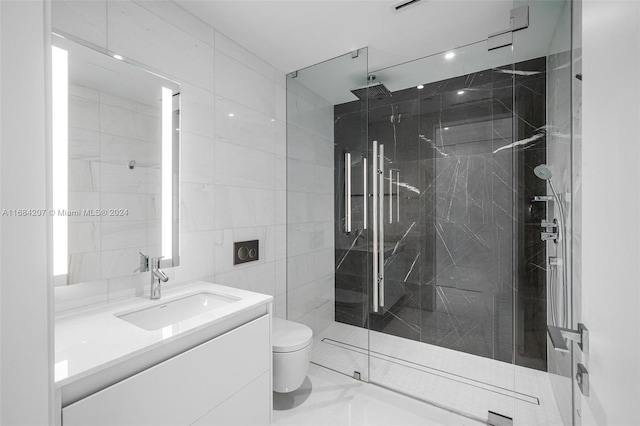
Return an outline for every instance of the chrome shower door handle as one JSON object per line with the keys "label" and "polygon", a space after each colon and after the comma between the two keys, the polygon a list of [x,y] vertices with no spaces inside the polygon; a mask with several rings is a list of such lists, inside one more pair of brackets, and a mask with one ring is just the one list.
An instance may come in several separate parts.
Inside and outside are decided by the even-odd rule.
{"label": "chrome shower door handle", "polygon": [[394,184],[393,175],[393,170],[389,168],[389,224],[393,224],[393,182]]}
{"label": "chrome shower door handle", "polygon": [[367,164],[367,158],[363,156],[362,158],[363,168],[363,229],[366,230],[367,228],[367,222],[368,196],[367,173],[368,175]]}
{"label": "chrome shower door handle", "polygon": [[380,196],[379,205],[379,225],[378,233],[379,237],[378,248],[378,277],[379,307],[384,307],[384,289],[385,285],[384,276],[384,144],[379,144],[379,168],[378,172],[379,182],[379,192]]}
{"label": "chrome shower door handle", "polygon": [[400,222],[400,173],[399,169],[396,173],[396,198],[397,196],[396,203],[397,210],[396,215],[396,222]]}
{"label": "chrome shower door handle", "polygon": [[345,152],[345,158],[344,156],[345,164],[345,233],[351,233],[352,226],[351,203],[351,155],[349,152]]}
{"label": "chrome shower door handle", "polygon": [[379,295],[378,268],[378,258],[377,254],[378,250],[378,228],[377,224],[378,210],[378,181],[377,177],[378,171],[377,163],[378,149],[377,141],[373,141],[372,164],[372,226],[373,231],[372,270],[372,309],[374,313],[378,312]]}

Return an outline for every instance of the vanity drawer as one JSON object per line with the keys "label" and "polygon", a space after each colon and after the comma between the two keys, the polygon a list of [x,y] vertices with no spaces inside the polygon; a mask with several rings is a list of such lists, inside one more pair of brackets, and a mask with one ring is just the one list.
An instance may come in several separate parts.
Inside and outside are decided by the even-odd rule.
{"label": "vanity drawer", "polygon": [[[111,386],[64,408],[62,415],[62,425],[189,425],[201,418],[271,369],[270,316],[266,315]],[[270,385],[262,397],[269,405],[271,394]],[[269,414],[267,410],[265,423],[269,422]],[[256,401],[246,401],[253,406]]]}

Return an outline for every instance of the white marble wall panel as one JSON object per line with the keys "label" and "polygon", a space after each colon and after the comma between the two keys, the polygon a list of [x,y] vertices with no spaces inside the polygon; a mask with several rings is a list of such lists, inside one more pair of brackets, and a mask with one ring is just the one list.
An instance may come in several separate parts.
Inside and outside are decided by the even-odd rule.
{"label": "white marble wall panel", "polygon": [[220,141],[245,146],[254,150],[258,150],[272,153],[276,153],[276,124],[275,119],[271,116],[218,95],[215,102],[215,109],[216,113],[215,120],[215,136],[217,141]]}
{"label": "white marble wall panel", "polygon": [[52,27],[54,31],[58,30],[65,33],[73,35],[81,39],[103,48],[107,48],[107,0],[101,0],[87,1],[85,0],[52,0]]}
{"label": "white marble wall panel", "polygon": [[83,191],[87,192],[98,191],[100,187],[101,166],[100,162],[75,159],[70,158],[68,161],[68,191]]}
{"label": "white marble wall panel", "polygon": [[284,86],[284,74],[280,72],[268,63],[255,55],[234,41],[218,31],[215,31],[215,49],[251,69],[271,81]]}
{"label": "white marble wall panel", "polygon": [[188,133],[183,131],[181,134],[181,178],[183,182],[206,183],[213,183],[215,177],[214,160],[214,142],[209,138],[194,134]]}
{"label": "white marble wall panel", "polygon": [[101,280],[101,257],[99,252],[85,252],[83,253],[69,254],[69,264],[68,268],[69,284],[71,284]]}
{"label": "white marble wall panel", "polygon": [[92,222],[72,222],[68,224],[69,233],[68,244],[68,252],[72,254],[87,252],[95,252],[99,251],[101,246],[100,239],[100,221],[94,221]]}
{"label": "white marble wall panel", "polygon": [[136,247],[114,250],[103,250],[101,253],[101,279],[107,279],[113,277],[119,277],[133,274],[136,269],[140,267],[139,258],[139,252],[150,253],[150,252],[147,246],[139,246],[141,247]]}
{"label": "white marble wall panel", "polygon": [[[207,279],[278,296],[279,311],[283,317],[286,304],[286,126],[284,74],[171,2],[165,1],[110,1],[80,2],[59,0],[53,4],[53,27],[108,49],[176,81],[181,84],[181,203],[180,266],[165,270],[171,279],[166,285],[197,279]],[[93,137],[94,145],[79,147],[75,151],[79,159],[93,160],[101,148],[108,161],[101,171],[101,186],[115,195],[109,202],[133,205],[135,219],[150,202],[135,195],[159,193],[150,175],[158,171],[159,157],[149,150],[126,150],[127,140],[119,136],[122,124],[117,118],[113,124],[103,123],[114,136]],[[136,265],[138,258],[133,251],[143,247],[151,252],[158,250],[159,241],[151,240],[149,228],[159,226],[159,220],[150,221],[145,224],[141,221],[98,221],[100,249],[110,251],[98,267],[107,271],[120,267],[124,270]],[[56,290],[57,310],[148,294],[150,275],[145,273],[85,283]],[[231,266],[233,240],[260,239],[261,259],[255,264]],[[70,202],[97,209],[102,204],[96,193],[84,191],[70,196]],[[117,172],[133,158],[138,165],[133,173]],[[154,115],[148,110],[128,106],[128,110],[136,114]],[[157,144],[157,135],[141,133],[138,137]],[[119,100],[104,98],[111,107],[123,107]],[[104,107],[103,118],[115,115],[111,109]],[[77,139],[91,140],[85,129]],[[72,218],[78,222],[92,222],[95,218]],[[93,131],[99,130],[99,120],[94,120]]]}
{"label": "white marble wall panel", "polygon": [[214,185],[201,183],[183,182],[180,195],[181,205],[181,226],[184,231],[191,232],[202,230],[213,230],[215,225],[214,218],[213,204],[214,196]]}
{"label": "white marble wall panel", "polygon": [[89,130],[72,127],[68,129],[68,143],[69,159],[80,159],[89,161],[94,160],[98,160],[100,156],[100,136],[99,132],[93,130]]}
{"label": "white marble wall panel", "polygon": [[217,50],[215,64],[215,89],[216,95],[229,99],[241,104],[252,108],[275,119],[276,113],[275,99],[276,87],[276,83],[226,55]]}
{"label": "white marble wall panel", "polygon": [[102,162],[120,165],[124,167],[128,167],[130,160],[136,160],[136,166],[149,167],[160,167],[161,157],[161,150],[156,142],[150,141],[137,140],[126,137],[102,133],[100,136],[100,158]]}
{"label": "white marble wall panel", "polygon": [[211,34],[207,33],[197,38],[160,16],[131,1],[108,2],[108,41],[109,49],[127,58],[131,58],[170,77],[175,75],[180,80],[185,80],[210,91],[213,89],[213,80],[210,75],[214,60],[214,53],[211,47],[213,40],[206,40]]}
{"label": "white marble wall panel", "polygon": [[[141,103],[124,97],[103,92],[100,92],[100,101],[101,105],[106,105],[126,110],[131,112],[143,114],[154,118],[160,121],[162,103],[161,102],[160,93],[158,93],[157,101],[152,103]],[[162,142],[158,139],[156,139],[157,144]]]}
{"label": "white marble wall panel", "polygon": [[135,247],[146,246],[148,241],[147,236],[147,220],[135,221],[128,220],[124,221],[101,222],[101,250],[107,250],[122,249]]}
{"label": "white marble wall panel", "polygon": [[159,143],[161,126],[159,117],[133,111],[123,108],[100,103],[100,131],[103,133],[151,142]]}
{"label": "white marble wall panel", "polygon": [[262,264],[248,266],[243,268],[221,273],[216,273],[216,282],[226,285],[247,290],[271,295],[275,295],[275,261]]}
{"label": "white marble wall panel", "polygon": [[116,209],[123,209],[127,210],[127,214],[122,216],[116,215],[108,215],[101,218],[103,223],[108,222],[148,221],[146,220],[160,219],[160,199],[152,194],[109,193],[101,193],[101,209],[107,210]]}
{"label": "white marble wall panel", "polygon": [[[80,209],[87,209],[94,210],[100,208],[100,197],[98,192],[90,192],[70,191],[69,194],[68,201],[69,209],[73,210]],[[84,216],[79,216],[69,217],[69,223],[80,222],[95,222],[101,219],[97,216]]]}
{"label": "white marble wall panel", "polygon": [[130,169],[127,163],[123,162],[117,163],[104,163],[100,164],[100,184],[101,192],[106,193],[136,193],[161,194],[161,170],[158,168],[153,168],[141,166],[136,158],[136,165],[134,169]]}
{"label": "white marble wall panel", "polygon": [[214,209],[215,225],[216,229],[234,228],[254,226],[266,226],[275,223],[275,191],[262,189],[220,186],[216,186],[215,191],[215,202]]}
{"label": "white marble wall panel", "polygon": [[[205,90],[191,83],[181,81],[181,131],[183,138],[185,133],[197,135],[208,138],[212,138],[215,136],[214,123],[215,112],[214,95],[212,91]],[[211,70],[212,75],[214,70]]]}
{"label": "white marble wall panel", "polygon": [[98,100],[90,99],[72,94],[70,93],[68,103],[68,119],[69,127],[87,130],[98,131],[100,130],[100,119],[99,102]]}
{"label": "white marble wall panel", "polygon": [[247,147],[241,146],[231,143],[216,141],[215,148],[215,164],[216,176],[215,181],[216,185],[271,189],[275,189],[275,155],[251,149]]}

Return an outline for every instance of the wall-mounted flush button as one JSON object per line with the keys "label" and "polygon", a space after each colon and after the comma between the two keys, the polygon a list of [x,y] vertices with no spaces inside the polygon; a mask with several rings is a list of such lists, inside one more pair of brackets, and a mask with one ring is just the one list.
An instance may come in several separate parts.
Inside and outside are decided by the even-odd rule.
{"label": "wall-mounted flush button", "polygon": [[250,256],[248,248],[243,246],[239,248],[237,254],[239,259],[243,261],[244,261]]}
{"label": "wall-mounted flush button", "polygon": [[259,245],[258,247],[259,240],[252,240],[250,241],[238,242],[234,243],[234,265],[258,260],[259,258]]}

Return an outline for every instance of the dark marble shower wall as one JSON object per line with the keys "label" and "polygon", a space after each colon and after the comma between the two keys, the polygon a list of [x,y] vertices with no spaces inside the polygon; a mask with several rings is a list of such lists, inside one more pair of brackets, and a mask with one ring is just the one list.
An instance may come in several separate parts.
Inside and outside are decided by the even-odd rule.
{"label": "dark marble shower wall", "polygon": [[[481,356],[541,369],[546,369],[546,314],[544,261],[545,247],[533,222],[544,215],[545,205],[531,205],[532,195],[546,194],[546,186],[532,174],[532,167],[545,161],[545,57],[425,85],[421,91],[415,88],[394,92],[391,98],[366,102],[356,101],[335,106],[336,321],[373,329],[387,333]],[[386,177],[385,208],[388,212],[388,169],[399,173],[401,185],[399,196],[393,189],[394,222],[385,224],[385,308],[377,314],[369,313],[367,294],[370,290],[370,230],[363,231],[362,183],[362,155],[370,156],[371,140],[384,144]],[[354,231],[348,236],[344,231],[344,151],[352,152]]]}

